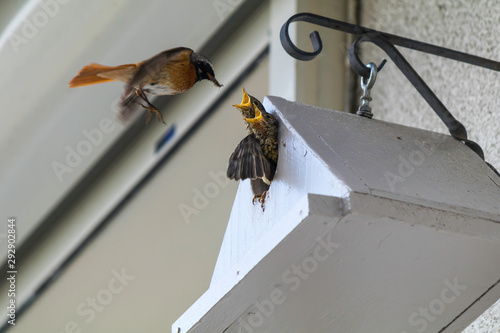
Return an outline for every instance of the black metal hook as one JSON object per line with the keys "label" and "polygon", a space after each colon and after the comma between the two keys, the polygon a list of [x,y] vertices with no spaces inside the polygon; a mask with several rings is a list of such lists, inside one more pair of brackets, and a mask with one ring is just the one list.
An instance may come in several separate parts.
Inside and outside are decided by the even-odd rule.
{"label": "black metal hook", "polygon": [[[370,72],[366,65],[362,61],[358,55],[359,44],[362,40],[360,38],[367,35],[371,33],[367,33],[362,35],[353,42],[350,47],[348,53],[348,57],[351,67],[356,74],[360,76],[365,78],[369,76]],[[379,71],[383,68],[387,61],[385,58],[377,68],[377,71]]]}
{"label": "black metal hook", "polygon": [[372,42],[386,52],[386,53],[432,108],[448,128],[450,133],[455,139],[463,141],[467,140],[467,132],[463,124],[456,120],[421,77],[418,74],[400,52],[396,48],[396,47],[379,34],[373,33],[369,33],[360,36],[351,46],[349,52],[349,58],[351,65],[355,71],[359,68],[367,69],[356,54],[355,50],[360,42],[367,41]]}
{"label": "black metal hook", "polygon": [[[282,46],[289,55],[297,59],[306,61],[314,59],[322,50],[322,41],[318,31],[311,31],[310,36],[314,51],[309,52],[299,49],[291,40],[289,33],[289,25],[293,22],[303,21],[352,34],[360,35],[349,49],[349,60],[354,71],[359,75],[366,78],[370,76],[370,69],[361,61],[356,52],[358,44],[365,41],[371,42],[383,49],[445,124],[453,137],[465,144],[475,152],[484,160],[484,154],[480,146],[467,138],[467,132],[463,124],[458,121],[449,111],[397,49],[395,45],[459,61],[493,70],[500,71],[500,62],[429,44],[399,36],[386,33],[345,22],[340,21],[310,13],[298,13],[289,18],[282,27],[280,33],[280,38]],[[385,59],[378,67],[380,71],[385,63]]]}

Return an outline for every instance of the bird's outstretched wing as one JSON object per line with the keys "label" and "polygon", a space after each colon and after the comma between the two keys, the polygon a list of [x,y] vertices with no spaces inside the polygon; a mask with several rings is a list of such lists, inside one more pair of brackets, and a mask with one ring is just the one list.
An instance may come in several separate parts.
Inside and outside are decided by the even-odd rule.
{"label": "bird's outstretched wing", "polygon": [[269,182],[273,179],[277,166],[266,158],[259,142],[253,133],[243,139],[238,145],[230,157],[227,172],[227,177],[234,180],[255,179],[266,178]]}
{"label": "bird's outstretched wing", "polygon": [[153,73],[158,73],[161,67],[173,59],[180,56],[184,52],[190,56],[193,51],[191,49],[184,47],[178,47],[164,51],[140,63],[139,67],[135,74],[130,81],[125,87],[124,91],[121,97],[120,106],[120,118],[123,120],[127,120],[132,112],[137,108],[135,103],[133,103],[136,97],[135,91],[143,82],[150,75]]}

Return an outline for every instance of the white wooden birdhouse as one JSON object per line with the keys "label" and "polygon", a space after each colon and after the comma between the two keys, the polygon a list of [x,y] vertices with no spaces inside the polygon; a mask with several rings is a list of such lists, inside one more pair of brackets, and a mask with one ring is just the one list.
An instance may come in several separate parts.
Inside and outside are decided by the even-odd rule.
{"label": "white wooden birdhouse", "polygon": [[264,205],[252,204],[253,195],[249,181],[241,181],[210,286],[206,293],[173,324],[172,331],[181,333],[210,332],[344,332],[459,332],[500,297],[500,179],[476,153],[450,136],[287,101],[276,96],[264,100],[265,108],[279,119],[279,156],[277,172]]}

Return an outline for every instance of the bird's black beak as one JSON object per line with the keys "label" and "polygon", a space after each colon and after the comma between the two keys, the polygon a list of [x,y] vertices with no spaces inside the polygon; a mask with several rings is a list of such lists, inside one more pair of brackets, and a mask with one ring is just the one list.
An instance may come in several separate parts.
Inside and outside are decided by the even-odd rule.
{"label": "bird's black beak", "polygon": [[219,88],[223,86],[223,85],[219,83],[215,77],[216,76],[211,75],[210,73],[206,73],[207,77],[208,75],[209,80],[213,82],[215,86],[219,87]]}

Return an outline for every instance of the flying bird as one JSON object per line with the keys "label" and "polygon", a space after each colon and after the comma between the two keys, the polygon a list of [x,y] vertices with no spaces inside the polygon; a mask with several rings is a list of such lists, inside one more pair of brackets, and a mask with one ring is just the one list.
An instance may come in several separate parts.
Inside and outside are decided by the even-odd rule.
{"label": "flying bird", "polygon": [[230,157],[227,173],[228,178],[236,180],[251,179],[251,183],[252,189],[255,195],[252,201],[253,203],[257,198],[262,208],[270,185],[275,175],[278,157],[278,123],[274,116],[266,111],[260,102],[252,102],[253,97],[244,93],[243,103],[239,105],[248,104],[246,98],[250,99],[251,108],[244,109],[239,108],[247,125],[249,133],[238,145]]}
{"label": "flying bird", "polygon": [[184,46],[164,51],[147,60],[134,64],[129,64],[117,66],[105,66],[93,63],[84,67],[69,83],[69,87],[73,88],[112,81],[120,81],[126,83],[125,89],[121,97],[120,108],[120,118],[124,121],[128,119],[134,110],[133,103],[137,97],[147,105],[136,102],[148,111],[146,123],[150,122],[153,113],[155,113],[159,122],[165,123],[160,112],[148,99],[147,94],[159,96],[164,95],[173,95],[188,91],[196,82],[207,79],[213,82],[215,86],[222,87],[215,77],[213,66],[209,59]]}

